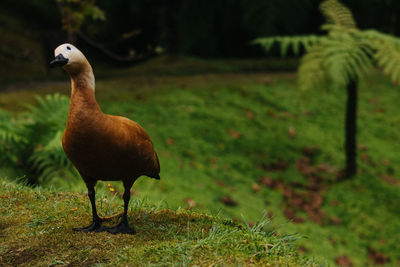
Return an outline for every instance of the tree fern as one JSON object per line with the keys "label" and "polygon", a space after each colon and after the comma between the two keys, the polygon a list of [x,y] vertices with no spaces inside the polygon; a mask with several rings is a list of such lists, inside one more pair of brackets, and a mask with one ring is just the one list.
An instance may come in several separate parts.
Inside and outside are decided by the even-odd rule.
{"label": "tree fern", "polygon": [[347,176],[351,178],[356,172],[356,123],[357,89],[358,82],[362,77],[364,72],[374,65],[382,68],[384,73],[389,76],[393,82],[398,83],[400,79],[400,39],[374,30],[363,30],[358,29],[352,14],[348,8],[337,0],[325,0],[320,4],[320,9],[327,22],[320,28],[328,34],[321,36],[310,35],[306,36],[270,37],[256,39],[253,43],[261,45],[268,51],[277,43],[280,47],[282,56],[286,55],[290,46],[294,54],[298,54],[302,45],[305,53],[301,60],[298,72],[298,80],[300,89],[305,90],[311,88],[322,88],[333,85],[347,89],[348,98],[346,114],[346,162]]}

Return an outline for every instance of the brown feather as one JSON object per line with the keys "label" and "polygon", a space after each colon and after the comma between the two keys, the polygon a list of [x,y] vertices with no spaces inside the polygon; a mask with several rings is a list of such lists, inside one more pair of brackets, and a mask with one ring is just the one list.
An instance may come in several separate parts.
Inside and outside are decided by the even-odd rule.
{"label": "brown feather", "polygon": [[107,115],[102,112],[95,99],[94,89],[87,80],[93,75],[88,62],[85,69],[80,66],[79,72],[74,69],[66,70],[71,74],[72,86],[70,109],[67,124],[63,137],[62,142],[65,153],[80,173],[87,185],[94,185],[97,180],[122,180],[126,185],[131,186],[138,177],[142,175],[157,177],[160,170],[158,158],[150,138],[146,132],[140,125],[133,121],[124,117]]}

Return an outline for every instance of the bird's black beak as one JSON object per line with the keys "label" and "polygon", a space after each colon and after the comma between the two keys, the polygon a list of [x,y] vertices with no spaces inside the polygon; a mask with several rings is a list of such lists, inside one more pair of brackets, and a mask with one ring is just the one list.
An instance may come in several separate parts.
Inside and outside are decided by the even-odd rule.
{"label": "bird's black beak", "polygon": [[68,59],[63,56],[62,54],[58,54],[53,61],[50,62],[50,67],[55,68],[53,67],[58,67],[66,65],[68,63]]}

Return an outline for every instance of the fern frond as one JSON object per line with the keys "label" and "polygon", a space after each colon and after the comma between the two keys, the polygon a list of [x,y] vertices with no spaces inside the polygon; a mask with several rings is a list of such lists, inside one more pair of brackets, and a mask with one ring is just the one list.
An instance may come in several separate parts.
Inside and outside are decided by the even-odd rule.
{"label": "fern frond", "polygon": [[28,158],[28,162],[29,162],[34,172],[39,174],[39,181],[44,184],[46,181],[59,176],[60,171],[66,168],[72,168],[72,165],[67,158],[62,148],[61,142],[63,131],[58,131],[53,137],[52,139],[47,142],[44,146],[38,145],[32,155]]}
{"label": "fern frond", "polygon": [[19,152],[25,148],[28,142],[28,141],[23,131],[23,126],[21,123],[17,122],[6,112],[0,109],[0,166],[5,166],[11,164],[16,164],[18,161],[18,156]]}
{"label": "fern frond", "polygon": [[300,66],[298,72],[298,82],[300,90],[304,91],[311,88],[315,87],[319,87],[323,86],[326,82],[327,77],[325,72],[326,67],[324,61],[324,50],[322,45],[315,45],[309,50],[307,54],[302,57]]}
{"label": "fern frond", "polygon": [[286,56],[289,48],[292,48],[292,52],[296,55],[300,55],[300,49],[303,48],[307,51],[310,47],[320,42],[325,37],[314,35],[306,35],[302,36],[284,36],[268,37],[255,39],[252,43],[261,45],[266,51],[270,51],[274,44],[279,44],[282,57]]}
{"label": "fern frond", "polygon": [[326,0],[320,4],[320,9],[326,20],[327,24],[332,24],[345,29],[353,29],[357,28],[356,23],[351,12],[349,8],[344,5],[337,0]]}
{"label": "fern frond", "polygon": [[68,112],[69,102],[69,98],[63,95],[57,94],[52,95],[46,95],[44,98],[36,95],[36,99],[38,103],[36,106],[30,105],[26,106],[30,110],[33,121],[37,124],[52,126],[57,127],[65,127]]}
{"label": "fern frond", "polygon": [[363,30],[365,31],[360,31],[355,35],[359,38],[366,39],[371,42],[386,42],[391,43],[391,44],[396,46],[400,46],[400,38],[394,36],[389,34],[384,33],[374,30]]}
{"label": "fern frond", "polygon": [[375,30],[364,30],[366,31],[361,31],[357,34],[357,38],[362,39],[369,44],[373,53],[375,61],[377,66],[383,69],[384,74],[388,75],[394,83],[398,83],[400,80],[400,38],[387,34],[379,32]]}
{"label": "fern frond", "polygon": [[350,36],[345,35],[340,39],[331,39],[327,42],[324,43],[325,49],[325,53],[324,55],[329,72],[332,80],[342,85],[346,85],[351,80],[358,79],[362,76],[363,72],[372,66],[372,58],[369,52],[368,44],[355,39]]}
{"label": "fern frond", "polygon": [[392,82],[397,83],[400,81],[400,47],[395,45],[385,40],[374,41],[374,48],[376,49],[375,58],[378,66],[383,68],[383,72],[391,78]]}

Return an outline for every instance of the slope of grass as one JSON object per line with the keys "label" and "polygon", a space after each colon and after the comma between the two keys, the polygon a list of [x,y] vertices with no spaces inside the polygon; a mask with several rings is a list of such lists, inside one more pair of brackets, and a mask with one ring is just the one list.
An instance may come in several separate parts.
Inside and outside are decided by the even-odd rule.
{"label": "slope of grass", "polygon": [[[96,233],[88,234],[73,232],[72,228],[90,222],[90,211],[85,194],[54,192],[44,189],[34,189],[1,181],[0,191],[0,264],[6,266],[48,266],[63,265],[128,266],[207,265],[239,265],[258,266],[262,265],[275,266],[297,266],[301,265],[316,266],[313,262],[299,257],[293,249],[294,236],[280,236],[270,229],[268,221],[264,220],[254,227],[249,227],[237,224],[229,220],[183,210],[172,211],[161,207],[149,206],[138,200],[130,205],[129,219],[138,232],[134,235],[112,235],[108,233]],[[120,204],[116,198],[99,194],[98,199],[100,210],[106,215],[118,212]],[[118,223],[116,218],[106,222],[107,225]]]}
{"label": "slope of grass", "polygon": [[[343,136],[345,94],[343,90],[324,90],[302,93],[298,91],[291,75],[245,74],[209,74],[177,76],[141,76],[127,71],[124,75],[97,81],[97,98],[104,112],[127,116],[137,121],[147,130],[153,141],[160,157],[161,167],[161,181],[142,178],[133,186],[137,197],[172,208],[181,207],[237,220],[246,220],[251,226],[264,216],[271,217],[271,227],[278,227],[281,232],[292,233],[296,232],[308,238],[300,240],[301,252],[329,264],[364,266],[382,263],[392,267],[400,260],[398,239],[400,226],[399,208],[400,138],[397,128],[400,117],[398,88],[375,74],[360,86],[359,126],[359,160],[360,170],[357,178],[350,181],[336,182],[344,163]],[[14,93],[3,94],[1,105],[10,110],[21,110],[12,106],[22,99],[33,99],[27,91],[21,90]],[[61,84],[37,84],[40,93],[59,91],[69,95],[69,83]],[[59,184],[62,190],[85,191],[84,184],[79,179],[72,181],[61,178]],[[120,183],[111,183],[118,196],[122,191]],[[99,189],[106,189],[107,185],[100,182]],[[12,174],[10,170],[7,176],[13,177],[24,174]]]}

